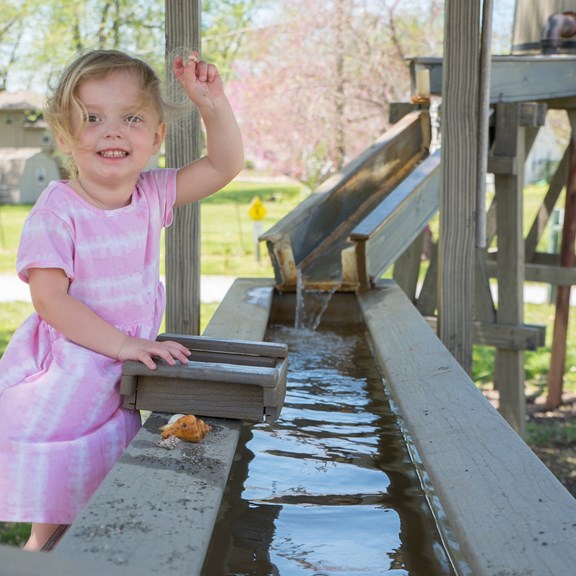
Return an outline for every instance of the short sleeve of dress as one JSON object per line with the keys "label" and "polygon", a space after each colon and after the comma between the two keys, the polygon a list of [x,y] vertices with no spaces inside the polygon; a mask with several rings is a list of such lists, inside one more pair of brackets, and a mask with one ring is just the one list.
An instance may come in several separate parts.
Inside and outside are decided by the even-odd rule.
{"label": "short sleeve of dress", "polygon": [[173,220],[173,209],[176,198],[176,185],[177,169],[157,169],[144,172],[141,176],[141,184],[146,191],[154,189],[158,195],[160,213],[163,226],[167,227],[171,225]]}
{"label": "short sleeve of dress", "polygon": [[30,268],[61,268],[72,281],[74,277],[74,241],[73,232],[67,224],[50,210],[40,210],[32,211],[23,226],[17,257],[17,274],[23,281],[28,282]]}

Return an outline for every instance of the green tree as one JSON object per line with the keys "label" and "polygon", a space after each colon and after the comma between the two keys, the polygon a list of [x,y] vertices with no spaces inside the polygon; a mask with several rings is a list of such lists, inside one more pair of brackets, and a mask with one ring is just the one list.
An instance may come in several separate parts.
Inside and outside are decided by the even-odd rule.
{"label": "green tree", "polygon": [[[70,61],[76,52],[96,48],[114,48],[127,50],[143,57],[160,71],[164,69],[165,0],[0,0],[0,88],[10,89],[10,78],[35,87],[44,86],[49,76]],[[206,59],[217,64],[225,80],[230,80],[234,62],[241,50],[244,39],[261,7],[266,5],[269,0],[203,0],[203,54]],[[17,77],[9,74],[17,68]]]}
{"label": "green tree", "polygon": [[265,0],[203,0],[202,7],[203,12],[202,25],[202,51],[205,58],[217,65],[224,81],[229,81],[233,75],[234,63],[244,54],[246,37],[253,30],[258,13],[262,11],[269,2]]}
{"label": "green tree", "polygon": [[[77,51],[98,48],[117,48],[133,52],[144,57],[159,70],[163,68],[164,60],[164,2],[160,0],[51,0],[26,0],[0,3],[4,22],[4,14],[10,15],[11,19],[6,18],[6,26],[13,20],[14,24],[8,28],[8,32],[15,31],[8,38],[2,37],[2,62],[0,72],[6,68],[5,62],[9,62],[12,69],[17,61],[19,76],[28,78],[28,84],[36,88],[45,85],[50,74],[69,62]],[[10,60],[6,54],[10,49],[15,56]],[[3,11],[3,4],[12,11]],[[0,24],[0,31],[5,27]],[[5,82],[8,89],[9,83]]]}
{"label": "green tree", "polygon": [[21,46],[26,18],[33,2],[20,1],[0,0],[0,91],[6,90],[8,85],[8,76],[11,70],[15,65],[18,59],[18,53]]}

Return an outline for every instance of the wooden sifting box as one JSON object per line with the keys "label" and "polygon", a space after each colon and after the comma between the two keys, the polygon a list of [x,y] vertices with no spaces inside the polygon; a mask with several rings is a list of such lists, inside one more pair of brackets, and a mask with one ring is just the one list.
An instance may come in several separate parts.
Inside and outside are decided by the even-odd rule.
{"label": "wooden sifting box", "polygon": [[124,398],[124,407],[133,410],[146,410],[171,413],[189,413],[200,416],[207,416],[251,421],[274,420],[279,416],[285,398],[287,366],[287,345],[276,343],[219,339],[201,336],[186,336],[174,334],[160,334],[156,340],[171,340],[179,342],[191,351],[187,365],[179,363],[172,366],[159,359],[156,370],[151,370],[139,361],[124,361],[120,390]]}

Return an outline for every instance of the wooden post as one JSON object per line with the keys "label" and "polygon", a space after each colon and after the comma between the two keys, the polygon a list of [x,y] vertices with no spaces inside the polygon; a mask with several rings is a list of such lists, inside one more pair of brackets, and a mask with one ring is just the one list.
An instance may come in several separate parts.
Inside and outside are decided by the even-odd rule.
{"label": "wooden post", "polygon": [[472,370],[472,327],[474,315],[475,256],[475,193],[477,189],[478,159],[476,138],[479,132],[479,112],[478,97],[480,70],[480,18],[481,0],[465,2],[447,0],[446,4],[443,76],[442,133],[442,175],[440,209],[440,237],[439,266],[440,284],[439,307],[439,337],[469,375]]}
{"label": "wooden post", "polygon": [[[549,409],[554,409],[560,406],[562,402],[563,378],[565,368],[567,331],[569,318],[571,285],[566,285],[557,285],[556,307],[550,368],[548,378],[548,392],[545,406]],[[570,268],[575,265],[576,215],[576,113],[573,109],[568,111],[572,129],[572,136],[570,144],[571,154],[570,166],[566,190],[564,219],[560,251],[560,266]]]}
{"label": "wooden post", "polygon": [[[182,207],[176,208],[174,212],[174,222],[166,231],[166,289],[167,295],[166,318],[166,328],[169,332],[192,335],[198,334],[200,325],[200,226],[199,205],[195,203]],[[165,5],[166,31],[166,64],[169,92],[172,98],[181,97],[182,92],[171,72],[173,58],[177,54],[184,55],[183,50],[200,50],[200,26],[201,4],[200,0],[166,0]],[[190,103],[189,110],[178,116],[178,125],[169,129],[166,142],[166,158],[168,167],[180,167],[199,157],[201,148],[199,112]]]}
{"label": "wooden post", "polygon": [[[490,99],[491,57],[491,36],[493,4],[493,0],[483,0],[480,63],[479,96],[479,129],[477,154],[478,152],[478,168],[476,202],[476,247],[480,249],[486,249],[486,181],[488,158],[489,134]],[[484,259],[483,253],[477,254]]]}
{"label": "wooden post", "polygon": [[[523,324],[524,256],[523,217],[523,178],[525,154],[525,129],[520,127],[519,104],[498,104],[496,110],[496,132],[494,146],[494,156],[501,159],[509,159],[510,173],[495,175],[496,205],[498,252],[497,268],[498,284],[498,303],[497,320],[499,324],[507,324],[518,326]],[[500,393],[499,411],[518,433],[523,434],[525,422],[524,365],[524,351],[499,348],[496,353],[494,382]]]}

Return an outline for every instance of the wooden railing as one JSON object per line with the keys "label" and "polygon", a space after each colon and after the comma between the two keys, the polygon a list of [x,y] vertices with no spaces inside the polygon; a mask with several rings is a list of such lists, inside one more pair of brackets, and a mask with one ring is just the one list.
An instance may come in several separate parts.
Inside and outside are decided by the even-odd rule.
{"label": "wooden railing", "polygon": [[549,574],[572,574],[576,563],[576,549],[573,544],[576,521],[576,500],[543,464],[497,411],[484,397],[404,294],[393,282],[382,282],[377,289],[359,294],[358,299],[366,325],[372,337],[374,355],[386,379],[388,388],[398,409],[422,467],[432,486],[432,494],[441,504],[445,520],[439,524],[449,532],[445,542],[456,542],[452,555],[456,562],[461,559],[474,576]]}

